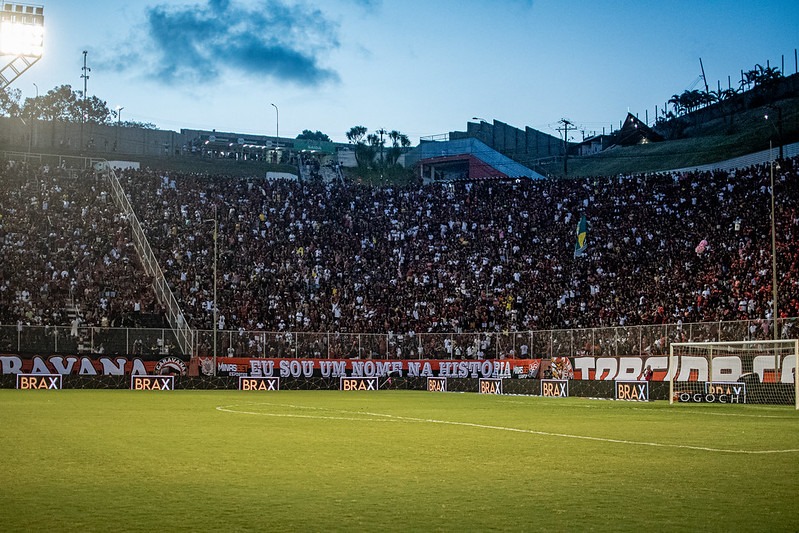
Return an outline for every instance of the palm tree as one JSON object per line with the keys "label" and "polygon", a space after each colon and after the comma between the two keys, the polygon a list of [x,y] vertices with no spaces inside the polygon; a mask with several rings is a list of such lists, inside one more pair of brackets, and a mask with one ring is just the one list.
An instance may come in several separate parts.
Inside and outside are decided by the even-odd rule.
{"label": "palm tree", "polygon": [[[383,142],[380,136],[376,133],[373,133],[366,136],[366,142],[369,149],[368,155],[369,157],[368,161],[371,162],[375,159],[374,158],[378,151],[382,149]],[[382,164],[382,160],[381,162],[378,164]]]}
{"label": "palm tree", "polygon": [[346,134],[346,136],[349,141],[354,144],[358,144],[362,142],[363,138],[367,132],[367,128],[363,126],[353,126]]}
{"label": "palm tree", "polygon": [[678,116],[684,112],[684,108],[683,108],[680,95],[675,94],[666,102],[674,107],[674,114]]}
{"label": "palm tree", "polygon": [[388,138],[390,139],[392,143],[392,147],[396,147],[400,144],[399,143],[400,132],[396,130],[391,130],[388,134]]}
{"label": "palm tree", "polygon": [[[395,130],[389,132],[383,129],[367,134],[368,130],[362,126],[355,126],[346,133],[348,140],[355,145],[356,160],[359,166],[367,166],[373,163],[379,150],[381,156],[377,166],[386,167],[395,166],[402,152],[412,145],[407,135]],[[392,144],[384,153],[387,139]]]}
{"label": "palm tree", "polygon": [[745,90],[751,87],[757,87],[771,84],[783,77],[781,71],[776,67],[764,67],[760,64],[756,64],[754,69],[745,72],[741,85],[741,89]]}
{"label": "palm tree", "polygon": [[391,146],[387,151],[387,160],[386,162],[388,166],[395,166],[399,158],[402,154],[411,144],[410,140],[408,136],[396,130],[393,130],[388,133],[388,137],[391,142]]}
{"label": "palm tree", "polygon": [[363,140],[368,130],[363,126],[353,126],[346,134],[347,139],[354,145],[355,156],[357,165],[360,167],[367,165],[369,161],[368,155],[366,152],[366,147]]}
{"label": "palm tree", "polygon": [[741,73],[743,74],[740,86],[740,91],[744,92],[751,88],[755,83],[755,81],[758,77],[758,73],[757,69],[746,71]]}
{"label": "palm tree", "polygon": [[757,73],[755,83],[756,86],[761,85],[769,85],[779,80],[782,76],[782,74],[778,68],[769,66],[765,67],[758,64],[756,65]]}
{"label": "palm tree", "polygon": [[684,105],[689,113],[694,111],[701,107],[703,103],[705,98],[705,94],[699,90],[694,89],[689,91],[688,90],[684,91],[683,96],[685,101]]}

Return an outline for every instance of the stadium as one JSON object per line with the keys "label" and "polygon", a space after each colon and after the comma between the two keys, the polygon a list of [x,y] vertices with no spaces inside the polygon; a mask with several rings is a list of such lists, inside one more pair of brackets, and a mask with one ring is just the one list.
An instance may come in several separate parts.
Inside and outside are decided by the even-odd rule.
{"label": "stadium", "polygon": [[417,146],[402,132],[352,127],[344,144],[306,130],[295,138],[209,129],[166,130],[123,120],[99,98],[60,89],[20,101],[13,85],[41,60],[45,7],[4,2],[0,11],[3,104],[0,108],[0,438],[6,458],[0,479],[0,522],[6,531],[191,530],[675,530],[794,531],[799,520],[794,500],[799,472],[799,75],[795,56],[742,72],[739,89],[687,91],[643,118],[628,112],[614,128],[572,142],[570,121],[562,119],[563,136],[474,117],[460,130],[420,138]]}

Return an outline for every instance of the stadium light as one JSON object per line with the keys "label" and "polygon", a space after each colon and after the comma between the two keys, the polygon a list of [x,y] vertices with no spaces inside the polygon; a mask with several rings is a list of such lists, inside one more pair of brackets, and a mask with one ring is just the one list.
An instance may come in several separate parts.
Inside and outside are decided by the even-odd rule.
{"label": "stadium light", "polygon": [[0,7],[0,56],[13,56],[0,71],[0,89],[4,89],[27,70],[43,56],[44,31],[44,18],[42,6],[3,2]]}
{"label": "stadium light", "polygon": [[0,55],[19,55],[41,57],[43,53],[44,25],[43,7],[22,4],[3,3],[0,13]]}

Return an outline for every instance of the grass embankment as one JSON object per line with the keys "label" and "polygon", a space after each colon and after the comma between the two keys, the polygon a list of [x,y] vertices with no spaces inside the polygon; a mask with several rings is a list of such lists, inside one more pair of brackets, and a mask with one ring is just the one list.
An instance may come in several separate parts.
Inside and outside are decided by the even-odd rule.
{"label": "grass embankment", "polygon": [[[661,171],[713,163],[749,154],[769,148],[769,141],[773,141],[776,158],[779,139],[776,111],[766,108],[757,108],[732,116],[715,119],[701,124],[690,125],[686,130],[686,138],[643,145],[613,148],[592,156],[580,157],[569,157],[568,170],[570,177],[591,176],[607,176],[643,172]],[[785,99],[779,103],[782,110],[782,140],[785,145],[799,139],[799,98]],[[562,161],[559,168],[552,171],[562,173]],[[763,117],[768,112],[768,121]]]}

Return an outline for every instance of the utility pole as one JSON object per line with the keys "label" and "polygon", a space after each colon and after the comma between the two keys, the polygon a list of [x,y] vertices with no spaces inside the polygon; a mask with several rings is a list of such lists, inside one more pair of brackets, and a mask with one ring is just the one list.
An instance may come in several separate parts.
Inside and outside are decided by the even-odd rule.
{"label": "utility pole", "polygon": [[84,123],[86,122],[87,106],[87,89],[89,74],[88,74],[91,70],[87,65],[87,56],[88,52],[84,49],[83,54],[83,64],[81,77],[84,81],[83,102],[81,113],[81,126],[80,130],[81,144],[81,151],[84,147]]}
{"label": "utility pole", "polygon": [[557,131],[563,132],[564,140],[564,177],[567,176],[568,170],[567,164],[568,154],[568,132],[570,128],[577,129],[572,122],[564,118],[562,118],[559,122],[562,126],[561,128],[557,128]]}
{"label": "utility pole", "polygon": [[699,59],[700,63],[700,67],[702,75],[702,79],[704,83],[706,94],[709,94],[709,89],[704,69],[703,63],[701,57]]}

